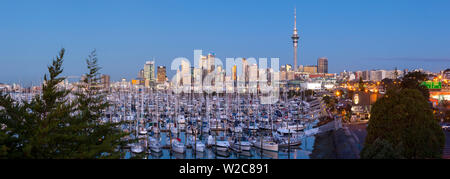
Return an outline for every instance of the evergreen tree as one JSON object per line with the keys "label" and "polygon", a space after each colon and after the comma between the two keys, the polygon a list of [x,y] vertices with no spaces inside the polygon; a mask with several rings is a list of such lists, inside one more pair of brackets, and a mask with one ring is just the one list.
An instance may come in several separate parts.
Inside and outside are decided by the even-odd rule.
{"label": "evergreen tree", "polygon": [[[382,157],[381,154],[373,153],[381,149],[391,150],[385,145],[379,145],[388,143],[391,147],[396,145],[395,149],[401,151],[401,158],[406,158],[410,159],[419,158],[440,158],[445,141],[445,136],[439,124],[434,118],[432,110],[425,97],[416,89],[397,89],[390,91],[382,98],[377,101],[373,106],[371,110],[371,117],[367,129],[367,134],[364,148],[360,156],[373,156]],[[384,141],[377,144],[376,140]],[[392,158],[388,154],[385,158]]]}
{"label": "evergreen tree", "polygon": [[401,83],[400,87],[404,89],[415,89],[419,90],[426,99],[428,99],[430,98],[429,93],[429,91],[427,87],[423,85],[421,85],[422,82],[427,80],[428,75],[425,74],[425,73],[414,71],[416,72],[411,72],[405,75],[402,80]]}
{"label": "evergreen tree", "polygon": [[73,156],[76,158],[119,158],[123,157],[123,152],[121,152],[121,146],[124,146],[131,141],[121,140],[129,134],[124,132],[120,129],[121,123],[115,123],[104,117],[105,116],[105,112],[111,105],[106,100],[106,95],[102,88],[101,80],[99,70],[101,69],[98,65],[98,61],[95,49],[86,60],[88,71],[85,75],[85,77],[76,93],[77,99],[77,110],[78,114],[75,120],[79,129],[83,129],[79,131],[79,144],[76,151]]}
{"label": "evergreen tree", "polygon": [[119,158],[123,157],[123,152],[121,152],[121,147],[132,141],[122,140],[128,134],[123,132],[119,127],[122,123],[113,123],[109,121],[102,121],[103,114],[109,105],[105,99],[105,95],[100,87],[99,70],[95,51],[90,55],[87,61],[89,71],[74,96],[71,96],[71,89],[67,89],[60,84],[66,79],[59,76],[63,71],[62,67],[65,50],[63,48],[48,69],[49,74],[44,76],[44,82],[42,86],[42,94],[36,95],[30,102],[13,100],[9,94],[0,94],[0,158],[34,158],[43,159],[54,158],[58,159],[69,158]]}
{"label": "evergreen tree", "polygon": [[59,77],[63,70],[62,66],[65,51],[63,48],[48,68],[49,75],[44,75],[44,82],[42,86],[42,94],[35,96],[29,104],[27,101],[13,101],[9,95],[2,95],[0,98],[0,104],[3,109],[0,113],[1,123],[5,129],[1,131],[2,140],[5,140],[5,145],[1,147],[5,154],[4,158],[66,158],[71,151],[70,146],[74,145],[74,140],[75,137],[70,129],[74,127],[70,123],[73,118],[74,107],[74,103],[68,100],[68,96],[71,91],[59,86],[66,79],[63,77]]}

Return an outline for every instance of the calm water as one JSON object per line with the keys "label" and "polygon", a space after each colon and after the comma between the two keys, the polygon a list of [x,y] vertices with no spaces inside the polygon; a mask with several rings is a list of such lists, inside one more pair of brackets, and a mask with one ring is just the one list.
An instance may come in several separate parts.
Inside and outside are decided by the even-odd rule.
{"label": "calm water", "polygon": [[[313,149],[315,138],[314,136],[304,137],[301,145],[297,146],[291,146],[290,153],[288,148],[282,148],[280,147],[278,152],[269,151],[258,149],[253,147],[250,151],[238,153],[231,150],[227,152],[217,152],[217,155],[212,148],[206,148],[204,152],[196,152],[192,149],[186,148],[186,152],[183,154],[172,152],[171,154],[170,149],[163,149],[162,152],[157,153],[153,152],[145,155],[144,159],[309,159],[309,156]],[[160,139],[161,144],[166,145],[168,133],[162,133],[158,136],[154,136]],[[181,140],[181,142],[186,143],[185,133],[181,132],[178,136]],[[136,155],[128,150],[125,158],[128,159]],[[202,136],[198,136],[205,144],[206,142],[207,134]],[[220,136],[225,136],[224,132],[217,132],[218,136],[217,140],[219,140]],[[308,125],[308,129],[312,128]]]}

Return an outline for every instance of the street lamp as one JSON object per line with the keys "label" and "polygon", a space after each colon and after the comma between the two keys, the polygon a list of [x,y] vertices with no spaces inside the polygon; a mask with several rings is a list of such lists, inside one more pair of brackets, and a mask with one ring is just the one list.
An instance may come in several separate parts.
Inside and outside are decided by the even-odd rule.
{"label": "street lamp", "polygon": [[339,96],[341,95],[340,91],[336,91],[336,96],[340,97]]}

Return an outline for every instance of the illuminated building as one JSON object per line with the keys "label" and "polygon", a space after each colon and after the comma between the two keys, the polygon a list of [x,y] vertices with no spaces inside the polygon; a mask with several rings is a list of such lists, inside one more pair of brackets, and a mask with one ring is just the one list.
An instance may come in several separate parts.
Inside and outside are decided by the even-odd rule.
{"label": "illuminated building", "polygon": [[151,82],[155,82],[156,81],[155,76],[155,61],[147,61],[145,65],[144,66],[144,78],[147,82],[148,79],[148,84],[146,81],[146,87],[148,87],[149,86]]}
{"label": "illuminated building", "polygon": [[303,68],[303,72],[312,74],[317,73],[317,66],[304,66]]}
{"label": "illuminated building", "polygon": [[164,66],[158,66],[157,71],[157,83],[164,83],[166,80],[166,67]]}
{"label": "illuminated building", "polygon": [[317,60],[318,72],[319,73],[328,73],[328,59],[326,58],[320,58]]}

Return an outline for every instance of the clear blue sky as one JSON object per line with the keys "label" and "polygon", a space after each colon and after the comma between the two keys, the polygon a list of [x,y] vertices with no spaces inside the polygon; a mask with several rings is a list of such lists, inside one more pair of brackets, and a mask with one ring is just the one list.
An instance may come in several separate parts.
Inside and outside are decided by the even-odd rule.
{"label": "clear blue sky", "polygon": [[313,0],[284,1],[240,0],[184,0],[144,1],[134,0],[122,1],[78,0],[68,1],[28,0],[1,0],[0,5],[0,83],[10,83],[19,81],[23,83],[36,82],[42,79],[48,65],[61,47],[66,48],[65,75],[80,75],[86,71],[84,61],[92,49],[96,48],[103,73],[110,74],[113,80],[118,80],[123,77],[130,79],[135,77],[146,61],[154,57],[157,65],[168,65],[176,57],[186,57],[193,60],[193,49],[202,49],[204,53],[213,52],[220,58],[231,57],[279,57],[281,64],[292,63],[292,43],[290,38],[293,26],[293,8],[297,7],[297,22],[301,38],[299,53],[299,63],[305,65],[315,64],[318,57],[329,57],[329,72],[337,72],[348,70],[410,68],[423,68],[427,70],[436,71],[450,67],[450,1],[446,0]]}

